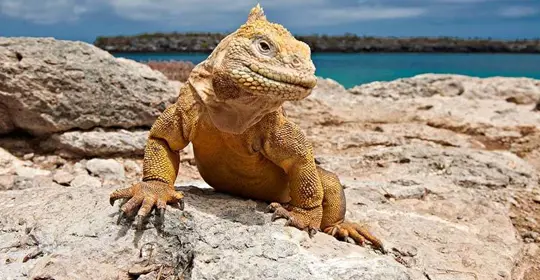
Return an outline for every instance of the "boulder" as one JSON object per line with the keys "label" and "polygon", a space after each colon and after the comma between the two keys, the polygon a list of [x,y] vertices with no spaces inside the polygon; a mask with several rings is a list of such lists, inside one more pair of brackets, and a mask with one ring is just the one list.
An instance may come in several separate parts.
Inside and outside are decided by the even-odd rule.
{"label": "boulder", "polygon": [[389,82],[375,82],[362,85],[351,88],[349,92],[358,95],[392,99],[394,100],[406,98],[440,96],[461,96],[471,99],[497,99],[518,104],[534,104],[540,97],[540,81],[528,78],[516,78],[500,77],[480,78],[460,75],[438,74],[423,74],[410,78],[404,78]]}
{"label": "boulder", "polygon": [[113,159],[101,159],[95,158],[86,162],[86,169],[93,175],[105,179],[121,180],[125,178],[125,170],[123,165],[117,161]]}
{"label": "boulder", "polygon": [[[383,239],[390,254],[384,255],[371,249],[343,242],[320,232],[310,239],[307,233],[284,225],[284,221],[270,222],[270,213],[265,213],[266,203],[243,199],[215,192],[201,180],[181,179],[177,189],[184,192],[186,206],[184,212],[168,207],[163,227],[154,215],[150,217],[143,231],[137,232],[131,219],[123,220],[117,226],[118,206],[110,207],[107,197],[117,186],[100,186],[97,178],[84,174],[78,175],[72,183],[73,188],[43,187],[37,192],[31,189],[0,192],[0,223],[6,231],[0,234],[0,244],[19,244],[29,239],[27,246],[16,246],[6,251],[0,251],[0,258],[10,261],[0,268],[0,273],[9,279],[18,279],[25,272],[33,279],[53,278],[58,279],[113,279],[140,276],[150,280],[160,274],[165,278],[174,275],[192,279],[423,279],[478,279],[510,279],[514,265],[520,262],[522,245],[510,220],[507,204],[511,198],[510,191],[537,187],[538,176],[530,165],[509,152],[480,151],[463,148],[412,144],[395,147],[372,147],[361,156],[338,153],[320,156],[323,167],[338,172],[347,196],[347,219],[367,224],[372,232]],[[96,185],[75,183],[90,179],[97,180]],[[31,224],[32,231],[26,231]]]}
{"label": "boulder", "polygon": [[107,157],[114,156],[139,157],[144,154],[144,149],[148,136],[148,130],[137,130],[131,131],[123,129],[105,131],[101,129],[95,129],[91,131],[71,131],[52,135],[47,140],[40,142],[40,146],[43,150],[62,154],[65,157]]}
{"label": "boulder", "polygon": [[34,135],[43,135],[79,129],[85,130],[96,127],[134,128],[139,127],[150,127],[156,118],[177,94],[177,86],[169,82],[161,73],[152,70],[147,66],[130,60],[114,57],[110,54],[87,43],[70,41],[57,40],[50,38],[10,38],[0,37],[0,126],[0,133],[4,134],[16,129],[26,131]]}

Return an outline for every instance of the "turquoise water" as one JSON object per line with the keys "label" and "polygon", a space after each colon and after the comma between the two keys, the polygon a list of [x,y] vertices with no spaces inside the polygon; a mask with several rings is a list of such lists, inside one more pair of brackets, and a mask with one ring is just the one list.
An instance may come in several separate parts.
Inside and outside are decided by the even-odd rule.
{"label": "turquoise water", "polygon": [[[311,56],[317,68],[316,75],[333,79],[348,88],[360,84],[376,81],[386,81],[413,76],[424,73],[437,73],[460,74],[481,77],[499,76],[514,77],[528,77],[540,79],[540,55],[536,54],[424,54],[408,53],[390,54],[372,53],[350,54],[338,54],[316,53]],[[167,54],[143,53],[131,54],[119,53],[114,56],[129,58],[137,61],[160,60],[184,60],[191,61],[196,64],[204,60],[208,54]]]}

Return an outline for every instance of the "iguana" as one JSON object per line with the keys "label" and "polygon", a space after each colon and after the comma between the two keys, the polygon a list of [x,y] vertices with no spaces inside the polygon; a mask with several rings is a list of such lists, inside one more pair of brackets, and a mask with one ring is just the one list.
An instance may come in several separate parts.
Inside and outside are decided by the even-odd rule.
{"label": "iguana", "polygon": [[235,31],[224,38],[207,58],[193,69],[186,83],[182,86],[176,103],[166,108],[151,127],[144,154],[142,181],[128,188],[116,190],[110,196],[111,205],[118,199],[129,199],[120,209],[125,213],[130,213],[139,208],[137,216],[138,224],[155,206],[161,215],[166,205],[182,202],[183,194],[174,190],[174,184],[179,168],[179,152],[192,142],[197,167],[202,178],[217,191],[269,202],[269,209],[273,212],[272,221],[278,218],[288,219],[286,224],[309,232],[311,237],[316,231],[321,230],[341,240],[347,239],[363,245],[366,239],[376,248],[384,250],[382,242],[359,224],[344,221],[346,207],[344,191],[339,179],[336,175],[316,165],[312,147],[299,127],[287,119],[281,106],[285,101],[302,99],[308,96],[317,83],[309,45],[297,40],[284,26],[267,21],[262,8],[258,4],[251,11],[246,22]]}

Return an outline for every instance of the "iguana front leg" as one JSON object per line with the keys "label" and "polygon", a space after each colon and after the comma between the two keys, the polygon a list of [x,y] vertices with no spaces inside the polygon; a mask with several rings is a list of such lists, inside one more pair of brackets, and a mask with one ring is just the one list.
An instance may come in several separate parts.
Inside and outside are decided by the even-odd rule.
{"label": "iguana front leg", "polygon": [[283,118],[282,118],[276,128],[272,129],[270,133],[263,142],[263,154],[270,160],[282,168],[288,176],[288,185],[291,199],[285,208],[279,206],[279,204],[273,203],[269,206],[275,211],[273,219],[277,217],[288,218],[287,224],[303,230],[308,230],[311,235],[314,230],[320,230],[323,212],[322,204],[323,198],[323,188],[316,167],[311,146],[299,128],[294,124]]}
{"label": "iguana front leg", "polygon": [[110,202],[112,206],[115,200],[123,198],[129,200],[120,208],[125,214],[130,213],[140,206],[137,215],[137,224],[142,227],[141,219],[148,215],[155,205],[162,214],[167,204],[173,204],[181,202],[183,195],[181,192],[176,192],[174,188],[174,183],[177,176],[179,165],[179,151],[187,146],[189,142],[184,136],[182,118],[177,103],[166,109],[158,118],[150,130],[150,134],[145,149],[143,165],[143,177],[142,182],[137,183],[128,188],[116,190],[110,196]]}

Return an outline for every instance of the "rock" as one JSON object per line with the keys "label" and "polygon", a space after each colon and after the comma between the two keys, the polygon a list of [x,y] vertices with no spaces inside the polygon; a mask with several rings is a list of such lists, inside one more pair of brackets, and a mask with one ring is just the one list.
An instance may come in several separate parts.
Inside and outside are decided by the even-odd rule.
{"label": "rock", "polygon": [[48,170],[44,170],[36,168],[22,166],[15,169],[15,174],[20,177],[27,178],[33,178],[37,176],[49,176],[52,172]]}
{"label": "rock", "polygon": [[73,181],[75,177],[70,173],[67,173],[69,172],[62,170],[56,171],[53,177],[53,180],[57,183],[61,185],[68,186]]}
{"label": "rock", "polygon": [[47,155],[45,156],[41,156],[35,157],[32,159],[35,165],[36,164],[45,169],[56,169],[63,166],[67,162],[64,158],[60,157],[57,155]]}
{"label": "rock", "polygon": [[27,153],[29,154],[25,154],[23,157],[24,160],[32,160],[33,156],[34,158],[34,153]]}
{"label": "rock", "polygon": [[11,190],[9,189],[14,189],[15,179],[16,181],[16,176],[14,175],[0,175],[0,191]]}
{"label": "rock", "polygon": [[387,98],[395,100],[404,98],[423,97],[431,97],[435,95],[452,97],[457,96],[461,96],[471,99],[497,99],[518,104],[534,104],[540,97],[540,83],[538,80],[526,78],[509,78],[503,77],[481,78],[471,77],[460,75],[436,74],[423,74],[410,78],[399,79],[391,82],[375,82],[357,86],[348,91],[354,94],[382,98]]}
{"label": "rock", "polygon": [[149,127],[169,103],[169,99],[177,95],[176,87],[167,80],[163,74],[152,70],[147,66],[130,60],[114,57],[110,54],[87,43],[70,41],[57,40],[50,38],[12,38],[0,37],[0,82],[3,86],[0,92],[0,115],[4,116],[0,125],[0,132],[7,133],[15,129],[23,130],[35,135],[49,134],[77,129],[85,130],[95,127],[118,127],[122,128]]}
{"label": "rock", "polygon": [[[540,154],[540,115],[531,110],[530,99],[538,100],[537,81],[528,79],[482,79],[443,75],[428,75],[386,83],[363,85],[353,94],[331,79],[319,79],[316,89],[305,101],[286,103],[285,110],[289,118],[298,123],[312,142],[318,165],[337,173],[345,187],[347,208],[346,219],[366,224],[371,231],[382,239],[390,253],[382,256],[371,249],[341,242],[321,232],[311,238],[304,232],[283,225],[284,221],[269,222],[271,214],[264,212],[265,203],[215,192],[197,176],[194,157],[190,146],[181,152],[181,167],[177,188],[185,193],[185,212],[168,207],[163,229],[158,232],[156,217],[150,217],[144,231],[136,231],[129,218],[116,225],[119,202],[113,208],[108,205],[108,194],[118,187],[140,179],[140,160],[112,159],[95,159],[55,164],[41,156],[33,156],[33,162],[24,162],[0,149],[0,244],[17,245],[0,251],[0,260],[5,260],[0,273],[9,279],[24,275],[34,279],[156,279],[160,272],[163,279],[173,278],[174,272],[183,271],[186,279],[424,279],[509,279],[524,280],[520,271],[528,271],[523,259],[530,246],[522,241],[538,242],[537,230],[525,229],[514,221],[521,220],[527,225],[537,224],[538,217],[524,218],[512,208],[528,206],[539,185],[539,168],[534,163],[535,156]],[[83,131],[77,129],[47,136],[49,150],[82,157],[129,156],[142,152],[147,133],[143,130],[97,129]],[[16,171],[19,167],[55,170],[53,176],[18,177]],[[60,187],[51,181],[70,181],[57,179],[61,171],[73,176],[70,188]],[[14,123],[0,122],[6,131],[12,128]],[[18,262],[26,256],[32,256],[25,262]],[[29,189],[40,186],[39,192]]]}
{"label": "rock", "polygon": [[540,203],[540,195],[535,196],[533,197],[533,201],[537,203]]}
{"label": "rock", "polygon": [[86,163],[86,167],[89,172],[94,175],[104,179],[110,179],[121,180],[125,178],[125,173],[124,166],[117,161],[112,159],[99,159],[95,158],[90,160]]}
{"label": "rock", "polygon": [[524,232],[522,235],[523,238],[529,238],[534,241],[540,238],[540,233],[539,233],[532,231],[526,231],[528,232]]}
{"label": "rock", "polygon": [[127,157],[142,156],[144,153],[144,149],[148,136],[148,131],[130,131],[122,130],[110,131],[97,130],[89,131],[72,131],[53,135],[48,139],[41,143],[41,147],[48,151],[58,152],[67,157],[98,157],[121,156],[129,156]]}
{"label": "rock", "polygon": [[0,175],[2,175],[15,174],[15,170],[20,167],[24,166],[24,163],[16,157],[11,154],[7,151],[1,148],[0,149]]}
{"label": "rock", "polygon": [[[107,197],[113,189],[95,188],[46,188],[39,192],[25,191],[0,192],[0,223],[7,231],[0,234],[0,243],[12,244],[29,236],[26,230],[29,225],[44,254],[24,263],[20,262],[7,263],[0,267],[0,273],[7,279],[16,278],[26,271],[31,279],[114,279],[126,272],[147,273],[148,267],[163,266],[162,278],[171,278],[176,266],[189,279],[386,279],[411,279],[412,273],[389,256],[379,255],[359,246],[354,246],[319,233],[312,239],[304,232],[269,221],[271,214],[263,212],[264,205],[250,200],[243,200],[212,192],[204,193],[193,187],[181,187],[186,194],[186,208],[184,212],[168,207],[164,227],[160,234],[149,222],[145,231],[136,232],[126,220],[116,226],[118,208],[109,206]],[[17,259],[33,250],[38,244],[25,247],[19,246],[0,253],[1,259]],[[34,215],[36,200],[41,202],[39,215]]]}
{"label": "rock", "polygon": [[37,176],[47,176],[51,174],[50,171],[32,167],[28,166],[32,163],[22,161],[5,150],[0,147],[0,175],[16,175],[19,177],[27,178],[31,179]]}
{"label": "rock", "polygon": [[100,188],[102,185],[101,181],[97,178],[86,174],[81,174],[76,176],[75,176],[73,180],[71,181],[70,186],[76,188],[90,188],[88,189]]}
{"label": "rock", "polygon": [[142,174],[142,166],[133,160],[125,160],[123,164],[124,164],[125,171],[129,174],[132,175],[136,176]]}

